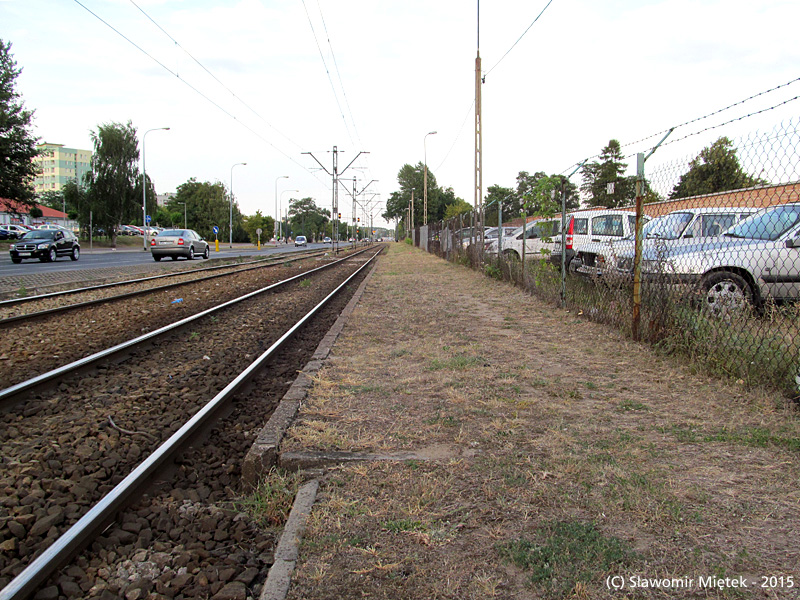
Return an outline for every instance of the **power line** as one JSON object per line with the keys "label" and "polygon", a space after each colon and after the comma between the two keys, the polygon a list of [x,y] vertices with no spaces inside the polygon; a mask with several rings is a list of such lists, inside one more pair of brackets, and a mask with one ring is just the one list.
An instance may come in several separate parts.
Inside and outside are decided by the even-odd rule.
{"label": "power line", "polygon": [[521,40],[539,19],[548,7],[549,7],[553,0],[549,0],[547,4],[541,11],[534,20],[516,41],[497,62],[493,67],[492,67],[484,74],[483,79],[491,73],[514,48]]}
{"label": "power line", "polygon": [[142,48],[97,14],[80,2],[80,0],[73,1],[141,52],[200,96],[254,135],[277,151],[279,153],[304,170],[310,173],[319,181],[322,182],[315,174],[299,162],[272,143],[220,105],[212,100],[195,87]]}
{"label": "power line", "polygon": [[297,148],[302,149],[302,147],[275,127],[227,86],[197,59],[187,50],[172,36],[162,27],[145,11],[132,0],[129,0],[134,6],[178,47],[221,86],[228,92],[238,101],[260,119],[269,127],[288,141],[296,146]]}

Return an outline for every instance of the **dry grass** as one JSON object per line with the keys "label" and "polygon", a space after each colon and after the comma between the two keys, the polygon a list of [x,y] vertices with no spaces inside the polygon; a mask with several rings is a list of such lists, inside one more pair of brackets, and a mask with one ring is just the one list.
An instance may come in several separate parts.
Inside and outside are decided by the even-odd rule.
{"label": "dry grass", "polygon": [[[605,588],[606,575],[656,577],[743,576],[760,585],[762,575],[793,576],[800,587],[798,531],[800,527],[800,422],[796,410],[780,397],[693,375],[689,366],[667,361],[603,326],[544,305],[517,289],[396,243],[382,261],[357,310],[334,349],[334,357],[320,373],[286,448],[384,451],[435,448],[430,460],[354,464],[330,470],[325,478],[301,552],[289,598],[598,598],[620,596]],[[628,592],[631,597],[791,598],[797,589],[698,589]],[[543,555],[553,564],[543,569]]]}

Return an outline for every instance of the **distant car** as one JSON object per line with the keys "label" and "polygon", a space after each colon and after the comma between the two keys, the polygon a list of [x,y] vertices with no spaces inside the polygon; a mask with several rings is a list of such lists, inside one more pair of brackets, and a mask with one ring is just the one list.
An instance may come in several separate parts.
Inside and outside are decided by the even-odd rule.
{"label": "distant car", "polygon": [[[16,239],[20,237],[32,229],[21,225],[13,224],[4,224],[0,226],[0,239]],[[2,237],[2,231],[6,231],[6,238]]]}
{"label": "distant car", "polygon": [[197,256],[202,256],[203,259],[208,259],[210,254],[209,244],[194,230],[186,229],[165,229],[152,238],[150,242],[151,253],[155,261],[159,261],[165,257],[169,257],[173,260],[183,257],[191,261]]}
{"label": "distant car", "polygon": [[[552,250],[555,237],[560,233],[561,217],[553,219],[542,219],[529,222],[524,227],[524,235],[522,226],[515,229],[508,235],[504,235],[502,239],[502,246],[503,256],[507,259],[520,260],[522,256],[523,244],[524,239],[525,253],[527,257],[540,258],[547,257]],[[498,237],[491,239],[487,238],[485,244],[485,253],[490,254],[497,254],[499,249]]]}
{"label": "distant car", "polygon": [[66,228],[62,226],[55,224],[51,224],[47,223],[36,226],[36,230],[54,230],[71,231]]}
{"label": "distant car", "polygon": [[323,238],[323,243],[330,243],[332,242],[331,238],[326,236],[326,237]]}
{"label": "distant car", "polygon": [[307,240],[305,236],[300,235],[295,238],[295,246],[307,246]]}
{"label": "distant car", "polygon": [[62,229],[37,229],[24,234],[18,241],[10,245],[9,250],[12,263],[19,264],[24,259],[36,258],[43,262],[55,262],[58,256],[68,256],[74,261],[78,261],[80,254],[80,246],[77,238],[72,232]]}

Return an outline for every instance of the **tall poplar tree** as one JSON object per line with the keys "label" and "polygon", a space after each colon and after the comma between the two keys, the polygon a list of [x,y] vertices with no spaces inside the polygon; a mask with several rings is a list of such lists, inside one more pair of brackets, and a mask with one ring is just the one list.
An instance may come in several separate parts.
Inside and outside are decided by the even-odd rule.
{"label": "tall poplar tree", "polygon": [[0,208],[8,210],[17,202],[31,207],[35,206],[34,181],[37,171],[33,159],[38,153],[36,146],[37,142],[31,131],[34,111],[25,109],[21,96],[16,90],[16,80],[21,71],[11,53],[11,43],[0,40]]}

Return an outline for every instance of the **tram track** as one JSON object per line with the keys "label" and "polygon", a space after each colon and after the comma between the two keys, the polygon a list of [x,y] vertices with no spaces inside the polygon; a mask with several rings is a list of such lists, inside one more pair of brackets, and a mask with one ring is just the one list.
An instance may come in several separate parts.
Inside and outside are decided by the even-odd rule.
{"label": "tram track", "polygon": [[[101,497],[114,494],[110,489],[132,468],[141,469],[157,452],[140,461],[147,450],[184,432],[172,445],[182,448],[200,425],[186,425],[187,415],[194,415],[191,421],[220,410],[249,412],[249,416],[229,420],[230,433],[211,433],[223,437],[192,452],[227,448],[233,454],[225,458],[186,460],[213,471],[200,479],[195,469],[179,469],[196,488],[199,478],[207,490],[193,493],[199,499],[223,496],[233,483],[253,427],[267,419],[269,410],[261,393],[243,395],[239,408],[210,408],[204,403],[210,395],[223,406],[244,386],[269,393],[276,399],[293,378],[302,355],[312,353],[316,343],[297,342],[287,366],[260,371],[264,363],[275,360],[274,355],[286,340],[313,317],[306,315],[298,326],[298,313],[307,314],[307,305],[316,302],[317,312],[324,310],[317,297],[335,288],[331,280],[323,286],[316,278],[335,279],[332,267],[316,273],[313,286],[304,284],[307,278],[292,281],[293,293],[254,295],[237,304],[233,312],[220,313],[215,323],[208,314],[199,319],[206,321],[191,328],[205,343],[199,352],[188,352],[185,360],[173,365],[163,359],[187,342],[161,336],[149,350],[135,350],[122,366],[100,366],[92,379],[68,379],[6,415],[6,434],[1,441],[5,474],[0,485],[9,495],[0,504],[6,507],[25,507],[24,513],[35,516],[10,526],[11,520],[0,520],[3,544],[14,539],[19,553],[31,557],[55,546],[53,537],[89,513],[78,505],[77,496],[96,502]],[[24,561],[8,562],[0,554],[0,580],[22,567]],[[0,592],[0,599],[26,597],[23,592],[13,592],[11,584]],[[92,526],[99,531],[118,506],[114,508]],[[158,518],[169,522],[172,509],[160,508]],[[86,583],[93,575],[78,567],[84,576],[72,578]],[[21,528],[28,534],[37,533],[39,539],[20,538]],[[131,538],[131,530],[117,536],[117,542]],[[57,582],[60,592],[77,588]],[[167,493],[166,504],[175,509],[173,496]],[[23,492],[12,495],[8,491],[21,485]],[[147,478],[160,466],[155,464],[143,477]],[[150,539],[154,525],[146,521]],[[191,583],[204,587],[203,577]],[[36,578],[36,587],[45,581],[41,575]],[[141,532],[144,524],[128,526]],[[207,347],[214,348],[210,356],[204,353]],[[161,462],[172,460],[167,452]],[[63,551],[72,555],[74,546]],[[96,589],[102,598],[103,585]],[[287,333],[289,322],[295,330]],[[242,528],[232,524],[232,532]]]}
{"label": "tram track", "polygon": [[119,344],[220,304],[254,290],[336,260],[330,254],[309,257],[304,261],[293,263],[281,262],[269,268],[250,268],[245,272],[236,271],[223,279],[186,281],[178,288],[152,290],[121,302],[106,302],[11,323],[3,329],[0,338],[0,390],[31,378],[44,371],[51,370],[97,352],[108,346]]}
{"label": "tram track", "polygon": [[[274,267],[325,255],[326,252],[312,251],[288,254],[240,263],[231,263],[119,281],[25,297],[0,300],[0,328],[23,321],[36,319],[44,316],[108,302],[118,301],[144,294],[170,289],[189,283],[195,283],[232,275],[255,269]],[[109,291],[121,287],[134,288],[124,293],[106,295]],[[169,279],[182,279],[161,285],[150,285]],[[85,298],[76,302],[70,302],[71,296],[84,296]],[[32,310],[24,311],[26,305],[33,305]],[[207,274],[225,269],[224,273]]]}

